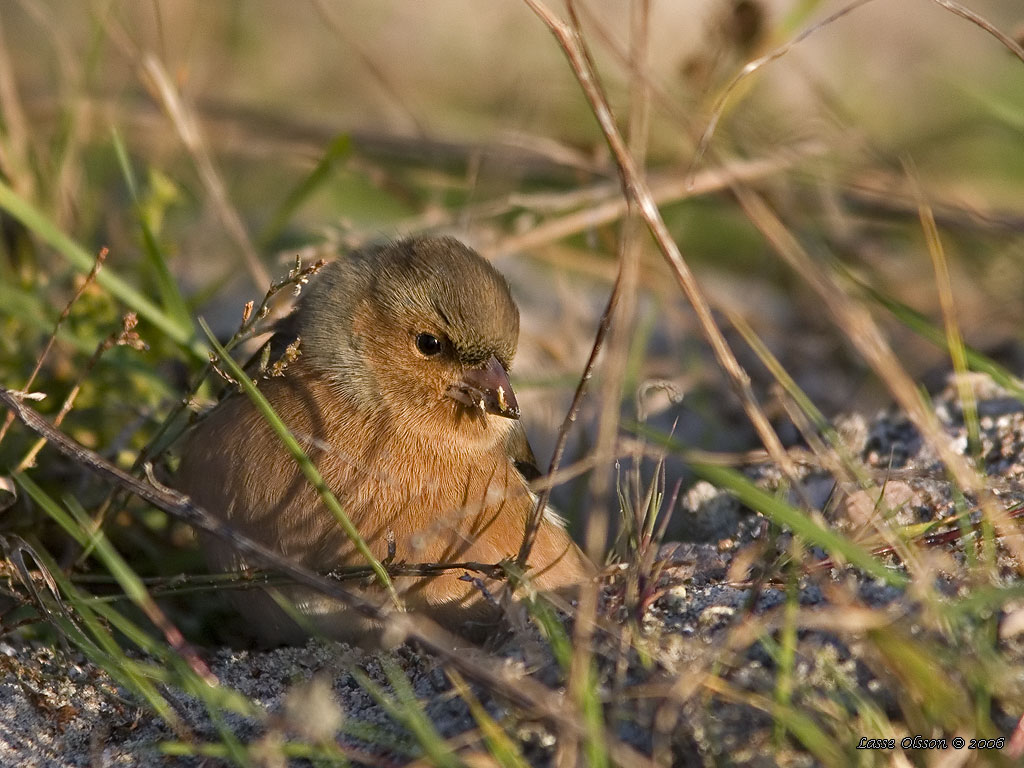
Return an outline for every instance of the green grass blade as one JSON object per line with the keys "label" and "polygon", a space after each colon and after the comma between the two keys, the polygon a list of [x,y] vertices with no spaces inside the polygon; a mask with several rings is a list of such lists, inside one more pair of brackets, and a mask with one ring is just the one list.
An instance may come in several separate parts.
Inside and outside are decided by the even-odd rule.
{"label": "green grass blade", "polygon": [[456,692],[468,706],[472,715],[480,730],[489,752],[501,768],[530,768],[517,744],[491,716],[459,674],[453,670],[449,670],[448,675]]}
{"label": "green grass blade", "polygon": [[[259,711],[249,701],[232,690],[207,684],[179,655],[144,632],[108,604],[89,601],[54,565],[49,569],[60,587],[103,647],[104,657],[97,657],[97,663],[116,677],[123,677],[133,684],[129,687],[146,700],[158,715],[169,722],[176,722],[176,716],[167,703],[146,678],[145,668],[128,658],[110,635],[96,620],[94,614],[100,615],[144,652],[153,656],[164,665],[155,669],[172,673],[161,677],[165,683],[178,685],[204,703],[227,749],[239,765],[250,765],[244,748],[224,722],[220,713],[226,709],[252,717]],[[91,543],[97,554],[133,601],[140,606],[152,599],[139,578],[113,548],[102,531],[92,534],[88,533],[89,519],[75,519],[25,475],[15,475],[16,481],[65,531],[81,544]]]}
{"label": "green grass blade", "polygon": [[189,329],[190,334],[194,334],[190,310],[171,272],[162,249],[142,207],[137,183],[130,159],[119,131],[114,126],[111,130],[113,144],[121,171],[129,192],[142,236],[143,251],[153,271],[163,307],[174,322],[181,327]]}
{"label": "green grass blade", "polygon": [[[787,581],[786,600],[783,612],[783,622],[780,632],[776,661],[777,667],[775,693],[775,701],[781,707],[788,708],[792,705],[797,647],[798,643],[797,630],[797,621],[799,609],[799,570],[794,559],[790,564],[790,572]],[[780,745],[785,735],[784,721],[776,720],[775,739]],[[797,554],[802,548],[794,537],[790,553]]]}
{"label": "green grass blade", "polygon": [[337,163],[351,153],[352,145],[350,138],[346,133],[338,136],[331,142],[326,151],[311,173],[302,180],[289,192],[257,239],[258,244],[265,246],[274,241],[284,229],[295,212],[318,188],[326,182]]}
{"label": "green grass blade", "polygon": [[692,464],[692,468],[696,474],[714,485],[729,490],[747,506],[763,514],[777,524],[787,527],[807,542],[839,555],[848,562],[892,586],[905,587],[909,581],[906,576],[889,568],[855,543],[831,530],[820,525],[799,510],[760,489],[740,473],[728,468],[704,464]]}
{"label": "green grass blade", "polygon": [[309,482],[317,491],[321,500],[333,514],[344,531],[373,570],[380,583],[389,593],[396,605],[400,605],[401,601],[384,566],[373,554],[369,547],[347,515],[319,471],[305,453],[297,440],[250,378],[217,340],[204,320],[200,318],[199,322],[219,357],[219,361],[240,384],[266,421],[277,435]]}
{"label": "green grass blade", "polygon": [[353,668],[350,672],[357,681],[378,703],[388,714],[403,725],[410,731],[433,765],[443,768],[464,768],[464,764],[447,744],[423,710],[402,670],[392,661],[382,659],[382,665],[395,694],[394,698],[389,695],[361,669]]}
{"label": "green grass blade", "polygon": [[[53,221],[21,197],[8,185],[0,179],[0,207],[51,246],[76,269],[86,274],[93,268],[94,256],[60,230]],[[204,348],[194,336],[191,326],[182,325],[117,275],[108,264],[96,276],[97,283],[176,343],[188,350],[199,359],[206,361]]]}
{"label": "green grass blade", "polygon": [[[50,575],[75,612],[78,619],[91,636],[85,634],[75,622],[57,612],[48,612],[47,617],[77,648],[127,690],[131,691],[147,704],[162,719],[173,727],[180,728],[180,720],[171,706],[139,667],[131,662],[120,648],[107,628],[98,620],[97,616],[74,585],[66,578],[58,565],[41,546],[36,546],[33,553]],[[21,475],[15,477],[20,486],[49,513],[51,507],[57,507],[56,503],[36,486],[24,482],[26,476]]]}

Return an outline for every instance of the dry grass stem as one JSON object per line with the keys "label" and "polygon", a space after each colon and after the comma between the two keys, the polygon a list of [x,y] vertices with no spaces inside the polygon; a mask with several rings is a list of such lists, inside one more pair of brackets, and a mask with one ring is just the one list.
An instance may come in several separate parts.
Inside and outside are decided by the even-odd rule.
{"label": "dry grass stem", "polygon": [[[734,178],[752,181],[772,177],[804,160],[821,155],[825,146],[815,141],[796,145],[779,151],[773,157],[750,160],[731,160],[717,168],[703,170],[694,174],[677,171],[652,173],[648,180],[651,198],[657,206],[678,202],[727,189]],[[565,205],[583,205],[581,210],[547,220],[524,232],[501,237],[495,244],[481,246],[480,253],[491,259],[535,249],[594,228],[614,222],[623,217],[629,209],[629,200],[621,195],[621,186],[616,197],[608,198],[613,192],[604,184],[598,184],[590,190],[566,192]],[[545,206],[554,206],[559,201],[550,194],[546,194],[537,202]],[[525,201],[513,196],[509,203],[526,203],[528,208],[535,201],[531,195]]]}
{"label": "dry grass stem", "polygon": [[[618,252],[618,273],[614,290],[619,299],[610,308],[608,341],[599,400],[598,429],[594,454],[598,456],[610,455],[615,451],[623,393],[623,382],[634,332],[639,280],[639,262],[643,224],[634,200],[627,200],[629,207],[619,235]],[[650,94],[644,85],[649,51],[650,2],[641,0],[631,5],[630,35],[632,87],[629,109],[629,149],[640,167],[644,167],[650,128]],[[573,634],[574,650],[568,683],[571,697],[583,703],[592,665],[593,625],[597,615],[600,588],[595,583],[581,590]],[[608,488],[608,472],[598,469],[590,477],[590,501],[585,534],[585,548],[591,558],[597,562],[606,549],[608,535],[611,528],[610,511],[604,503]],[[621,628],[620,648],[624,650],[632,645],[632,626]],[[579,26],[574,3],[570,1],[567,6],[574,25]],[[625,675],[625,666],[621,663],[616,678],[620,687]],[[593,69],[593,63],[585,46],[588,64]],[[624,660],[628,655],[622,652],[620,659]]]}
{"label": "dry grass stem", "polygon": [[[37,357],[36,363],[23,388],[26,392],[31,391],[32,386],[55,342],[60,328],[70,315],[73,307],[93,282],[97,274],[101,268],[109,252],[107,248],[103,246],[97,254],[93,267],[81,282],[57,319],[43,349]],[[14,412],[8,412],[0,429],[0,441],[1,443],[14,419]]]}
{"label": "dry grass stem", "polygon": [[770,455],[790,480],[794,489],[800,489],[797,473],[754,395],[748,375],[736,359],[713,317],[708,303],[697,281],[668,230],[648,187],[644,181],[623,139],[593,70],[588,63],[578,29],[562,21],[540,0],[524,0],[555,36],[561,46],[598,122],[615,159],[626,199],[634,201],[685,295],[696,313],[699,325],[719,364],[728,376],[750,420]]}
{"label": "dry grass stem", "polygon": [[[934,415],[923,403],[914,382],[901,364],[867,309],[852,300],[834,278],[819,267],[759,195],[745,185],[735,184],[734,192],[750,219],[785,262],[815,290],[834,319],[903,409],[919,431],[934,449],[961,489],[975,495],[986,514],[998,531],[1008,535],[1013,529],[1002,508],[983,479],[964,457],[954,452]],[[1024,564],[1024,546],[1016,537],[1007,535],[1004,539],[1019,563]]]}
{"label": "dry grass stem", "polygon": [[1020,60],[1024,63],[1024,47],[1010,36],[1002,32],[990,22],[980,15],[968,8],[952,0],[932,0],[936,4],[969,21],[982,29],[996,39]]}
{"label": "dry grass stem", "polygon": [[[591,351],[575,391],[569,408],[558,431],[555,445],[546,475],[551,477],[559,469],[568,440],[569,431],[575,423],[607,334],[615,307],[618,301],[621,288],[621,281],[617,279],[610,294],[605,308],[602,314]],[[544,510],[550,498],[551,485],[546,485],[538,495],[538,499],[524,533],[524,538],[517,557],[517,566],[522,569],[528,559]]]}
{"label": "dry grass stem", "polygon": [[186,108],[165,69],[156,57],[151,54],[144,54],[142,61],[142,68],[195,165],[201,179],[223,224],[238,246],[244,264],[255,286],[260,289],[271,284],[271,278],[259,257],[239,214],[232,204],[222,179],[214,164],[194,115]]}

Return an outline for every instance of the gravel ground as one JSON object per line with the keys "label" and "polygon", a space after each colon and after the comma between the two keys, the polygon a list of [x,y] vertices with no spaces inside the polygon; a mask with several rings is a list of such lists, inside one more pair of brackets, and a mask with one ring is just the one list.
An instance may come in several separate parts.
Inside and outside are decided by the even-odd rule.
{"label": "gravel ground", "polygon": [[[672,764],[814,765],[814,758],[792,746],[773,744],[773,720],[760,709],[722,697],[688,696],[681,705],[659,706],[656,699],[615,695],[635,684],[687,680],[687,670],[706,668],[710,655],[719,654],[740,623],[752,617],[769,623],[786,600],[787,584],[743,565],[775,562],[792,548],[792,538],[703,481],[685,493],[676,514],[695,540],[664,545],[671,582],[645,613],[643,627],[656,651],[646,664],[633,653],[625,667],[615,667],[613,648],[598,656],[602,684],[619,706],[608,714],[622,741],[645,754],[671,755]],[[289,738],[316,740],[336,733],[354,758],[372,755],[377,764],[401,765],[418,755],[416,741],[381,708],[352,675],[357,669],[385,687],[389,663],[402,668],[438,731],[448,738],[475,728],[474,720],[436,660],[407,645],[387,654],[312,640],[307,646],[260,652],[211,648],[205,653],[221,683],[244,694],[266,712],[259,718],[228,717],[226,724],[243,743],[262,745],[262,764],[283,765],[274,746]],[[75,653],[9,641],[0,645],[0,766],[82,766],[220,765],[218,759],[170,757],[159,752],[159,743],[180,737],[122,690],[104,672]],[[891,410],[873,418],[849,417],[839,425],[848,447],[884,487],[885,500],[900,526],[942,519],[955,513],[954,497],[940,464],[903,415]],[[796,708],[841,691],[868,698],[890,717],[898,717],[899,688],[873,665],[851,634],[820,628],[800,629],[793,698]],[[984,378],[972,381],[979,401],[983,461],[1004,507],[1024,499],[1024,406]],[[843,608],[842,599],[912,620],[919,605],[901,590],[851,570],[825,567],[804,570],[789,588],[797,589],[801,609]],[[806,450],[795,449],[806,495],[832,527],[853,534],[875,507],[861,492],[836,481]],[[545,643],[520,631],[478,652],[491,664],[507,664],[551,686],[562,677]],[[490,714],[510,727],[531,764],[548,765],[555,751],[554,736],[542,723],[517,719],[502,702],[475,688]],[[770,697],[776,683],[775,662],[761,643],[739,645],[726,678],[741,690]],[[197,701],[179,691],[170,694],[179,715],[197,741],[219,741],[217,728]],[[934,398],[935,411],[952,446],[962,453],[968,442],[955,395],[947,390]],[[930,549],[946,558],[939,589],[962,596],[969,587],[957,577],[956,565],[964,560],[964,542],[954,537]],[[1024,664],[1007,666],[1006,694],[1020,700],[1024,692]],[[780,472],[768,463],[747,471],[766,489],[779,488]],[[1006,583],[1018,579],[1016,563],[1003,551],[1000,571]],[[995,722],[1008,736],[1018,715],[996,709]],[[1015,635],[1010,633],[1003,649],[1013,662],[1024,657]]]}

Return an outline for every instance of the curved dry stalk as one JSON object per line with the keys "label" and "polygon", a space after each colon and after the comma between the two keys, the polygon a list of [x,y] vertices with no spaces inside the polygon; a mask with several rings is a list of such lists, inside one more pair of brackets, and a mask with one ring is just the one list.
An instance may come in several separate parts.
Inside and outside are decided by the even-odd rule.
{"label": "curved dry stalk", "polygon": [[[906,371],[867,308],[853,301],[834,277],[820,268],[759,194],[737,182],[732,190],[749,218],[777,253],[818,295],[838,326],[844,329],[846,336],[884,384],[925,440],[932,446],[957,485],[965,492],[973,494],[997,531],[1001,533],[1012,529],[1012,524],[990,489],[978,472],[965,457],[955,452],[932,411],[926,407],[913,380]],[[1024,563],[1024,545],[1011,535],[1003,538],[1019,563]]]}
{"label": "curved dry stalk", "polygon": [[[569,431],[577,419],[581,405],[611,324],[612,315],[618,302],[622,286],[621,273],[614,284],[599,323],[592,348],[568,410],[559,430],[552,456],[546,476],[554,475],[559,469],[567,443]],[[543,512],[549,501],[553,484],[547,482],[538,495],[538,499],[525,528],[523,541],[516,559],[517,568],[524,569],[543,516]]]}
{"label": "curved dry stalk", "polygon": [[223,224],[238,246],[251,279],[260,290],[271,283],[270,275],[260,260],[255,247],[237,211],[231,203],[223,181],[214,164],[194,117],[185,107],[171,79],[158,59],[151,54],[145,54],[141,65],[190,156]]}
{"label": "curved dry stalk", "polygon": [[772,459],[776,462],[796,489],[800,488],[794,464],[789,458],[754,395],[749,376],[739,363],[714,319],[707,299],[667,228],[653,196],[619,130],[596,73],[588,60],[578,27],[560,20],[541,0],[523,0],[548,27],[562,48],[598,123],[615,160],[625,198],[635,204],[688,301],[694,309],[699,325],[719,364],[726,373],[747,415]]}
{"label": "curved dry stalk", "polygon": [[1012,38],[1001,31],[983,17],[971,10],[951,0],[932,0],[932,1],[953,13],[978,26],[996,39],[1024,63],[1024,47]]}
{"label": "curved dry stalk", "polygon": [[709,121],[699,140],[691,165],[691,175],[707,151],[724,111],[725,106],[729,98],[742,82],[766,65],[786,55],[793,48],[816,32],[874,0],[856,0],[819,22],[807,28],[791,40],[768,53],[746,64],[725,87],[714,103]]}

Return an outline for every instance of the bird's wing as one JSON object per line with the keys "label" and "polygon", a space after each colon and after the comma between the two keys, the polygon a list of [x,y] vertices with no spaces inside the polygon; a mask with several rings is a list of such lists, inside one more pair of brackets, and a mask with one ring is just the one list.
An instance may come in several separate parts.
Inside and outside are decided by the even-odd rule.
{"label": "bird's wing", "polygon": [[536,461],[524,428],[521,422],[516,422],[506,441],[506,451],[516,468],[529,483],[543,475],[536,465]]}

